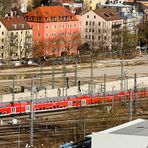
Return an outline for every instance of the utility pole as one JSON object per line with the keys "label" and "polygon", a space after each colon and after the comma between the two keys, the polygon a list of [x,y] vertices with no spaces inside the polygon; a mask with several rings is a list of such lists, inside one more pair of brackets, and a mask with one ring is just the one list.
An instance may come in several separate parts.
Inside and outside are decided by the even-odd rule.
{"label": "utility pole", "polygon": [[43,63],[40,63],[40,91],[42,89],[42,85],[43,73]]}
{"label": "utility pole", "polygon": [[21,126],[19,124],[18,131],[18,143],[17,148],[22,148],[20,147],[21,145],[20,144],[21,140],[20,142],[21,138]]}
{"label": "utility pole", "polygon": [[137,100],[138,102],[137,97],[137,74],[135,72],[134,77],[134,112],[135,114],[137,107],[137,102],[138,104]]}
{"label": "utility pole", "polygon": [[34,82],[34,78],[33,76],[31,83],[31,101],[30,114],[30,146],[33,147],[33,127],[34,113],[34,95],[35,89]]}
{"label": "utility pole", "polygon": [[15,98],[15,76],[13,76],[13,85],[12,83],[13,87],[12,85],[12,92],[13,90],[12,95],[12,101],[14,104]]}
{"label": "utility pole", "polygon": [[92,54],[92,48],[91,50],[91,69],[90,82],[90,93],[93,93],[93,54],[92,56],[93,52]]}
{"label": "utility pole", "polygon": [[66,83],[66,71],[65,58],[63,58],[63,97],[64,95],[64,91]]}
{"label": "utility pole", "polygon": [[55,77],[55,66],[53,62],[52,69],[52,89],[54,89]]}
{"label": "utility pole", "polygon": [[104,90],[103,95],[104,93],[104,99],[106,96],[106,74],[104,74]]}
{"label": "utility pole", "polygon": [[77,86],[77,61],[78,63],[76,56],[75,58],[75,86]]}
{"label": "utility pole", "polygon": [[123,61],[121,61],[121,91],[123,91],[123,79],[124,75],[123,70]]}
{"label": "utility pole", "polygon": [[132,121],[132,92],[131,88],[129,92],[130,94],[130,98],[129,111],[129,121]]}

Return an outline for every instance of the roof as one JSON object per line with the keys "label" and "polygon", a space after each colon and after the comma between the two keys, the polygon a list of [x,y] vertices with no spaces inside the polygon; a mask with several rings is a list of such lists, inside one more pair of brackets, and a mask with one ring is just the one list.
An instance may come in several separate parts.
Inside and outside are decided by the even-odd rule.
{"label": "roof", "polygon": [[122,19],[121,17],[117,15],[115,11],[109,8],[99,8],[95,10],[93,10],[93,11],[102,18],[107,21],[119,20]]}
{"label": "roof", "polygon": [[[37,22],[38,20],[36,19],[40,17],[40,21],[38,22],[46,22],[45,18],[48,18],[49,23],[50,22],[52,17],[56,17],[57,18],[56,21],[60,21],[59,17],[69,17],[68,21],[69,19],[70,21],[70,17],[72,17],[72,21],[73,21],[77,20],[76,16],[69,10],[66,8],[62,6],[43,6],[39,7],[35,9],[24,15],[24,16],[29,18],[30,17],[34,17],[34,18],[33,22]],[[29,21],[30,21],[30,19],[26,20]]]}
{"label": "roof", "polygon": [[93,133],[90,137],[92,137],[92,148],[97,148],[97,145],[101,145],[101,148],[109,148],[107,147],[114,148],[134,148],[147,148],[148,146],[148,120],[140,119],[138,119],[133,121],[114,127],[97,133]]}
{"label": "roof", "polygon": [[27,23],[22,16],[10,17],[9,16],[7,17],[0,18],[0,21],[5,27],[8,31],[19,30],[30,30],[31,28]]}

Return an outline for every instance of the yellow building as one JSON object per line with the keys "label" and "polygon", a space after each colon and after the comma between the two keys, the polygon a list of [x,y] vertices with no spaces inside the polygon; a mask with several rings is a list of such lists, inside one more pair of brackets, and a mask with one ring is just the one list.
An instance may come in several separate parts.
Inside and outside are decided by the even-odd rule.
{"label": "yellow building", "polygon": [[84,9],[88,9],[88,10],[92,9],[92,10],[96,9],[97,4],[105,4],[106,0],[84,0],[84,6],[83,4]]}

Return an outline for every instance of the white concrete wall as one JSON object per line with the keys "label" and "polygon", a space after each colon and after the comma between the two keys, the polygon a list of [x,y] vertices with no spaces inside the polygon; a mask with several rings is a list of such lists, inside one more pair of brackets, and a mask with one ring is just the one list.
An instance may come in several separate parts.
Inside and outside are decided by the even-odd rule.
{"label": "white concrete wall", "polygon": [[[57,97],[58,95],[58,90],[57,88],[55,89],[50,89],[46,90],[46,92],[45,94],[45,90],[42,90],[36,93],[34,97],[34,99],[39,98],[45,98],[45,96],[48,97]],[[109,91],[111,94],[113,89],[115,92],[115,90],[120,91],[121,85],[121,81],[114,81],[110,82],[107,82],[106,85],[106,91]],[[144,87],[148,86],[148,77],[144,77],[140,78],[137,78],[137,86],[138,88],[143,87]],[[27,92],[23,93],[19,93],[15,94],[15,100],[26,99],[30,99],[31,97],[31,92]],[[78,87],[72,87],[68,89],[67,90],[67,95],[76,95],[80,94],[78,92]],[[131,88],[132,90],[134,87],[134,79],[130,79],[127,81],[125,81],[126,90]],[[4,94],[0,100],[2,102],[7,102],[12,101],[12,94],[6,94],[5,96]],[[89,90],[89,87],[87,83],[86,85],[82,85],[81,88],[81,94],[88,94]],[[97,92],[100,93],[101,86],[99,85],[97,85],[93,88],[95,88],[94,92],[97,93]],[[61,89],[61,97],[63,94],[63,88],[59,88]],[[66,89],[64,89],[64,95],[66,95]],[[128,89],[127,86],[127,82],[128,84]]]}

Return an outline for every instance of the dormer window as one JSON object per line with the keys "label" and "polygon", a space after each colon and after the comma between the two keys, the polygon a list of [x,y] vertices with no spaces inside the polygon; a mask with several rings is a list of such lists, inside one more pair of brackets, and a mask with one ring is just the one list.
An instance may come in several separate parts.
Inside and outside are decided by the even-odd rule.
{"label": "dormer window", "polygon": [[24,28],[24,24],[22,24],[22,28]]}
{"label": "dormer window", "polygon": [[46,22],[49,22],[49,18],[47,17],[45,18]]}
{"label": "dormer window", "polygon": [[16,30],[17,28],[17,24],[13,24],[13,26]]}
{"label": "dormer window", "polygon": [[34,17],[32,15],[30,18],[30,21],[33,21],[34,19]]}
{"label": "dormer window", "polygon": [[52,22],[56,22],[56,17],[51,17]]}
{"label": "dormer window", "polygon": [[26,22],[28,19],[28,17],[26,15],[24,19],[25,19]]}
{"label": "dormer window", "polygon": [[41,21],[41,17],[38,17],[37,20],[39,23]]}

